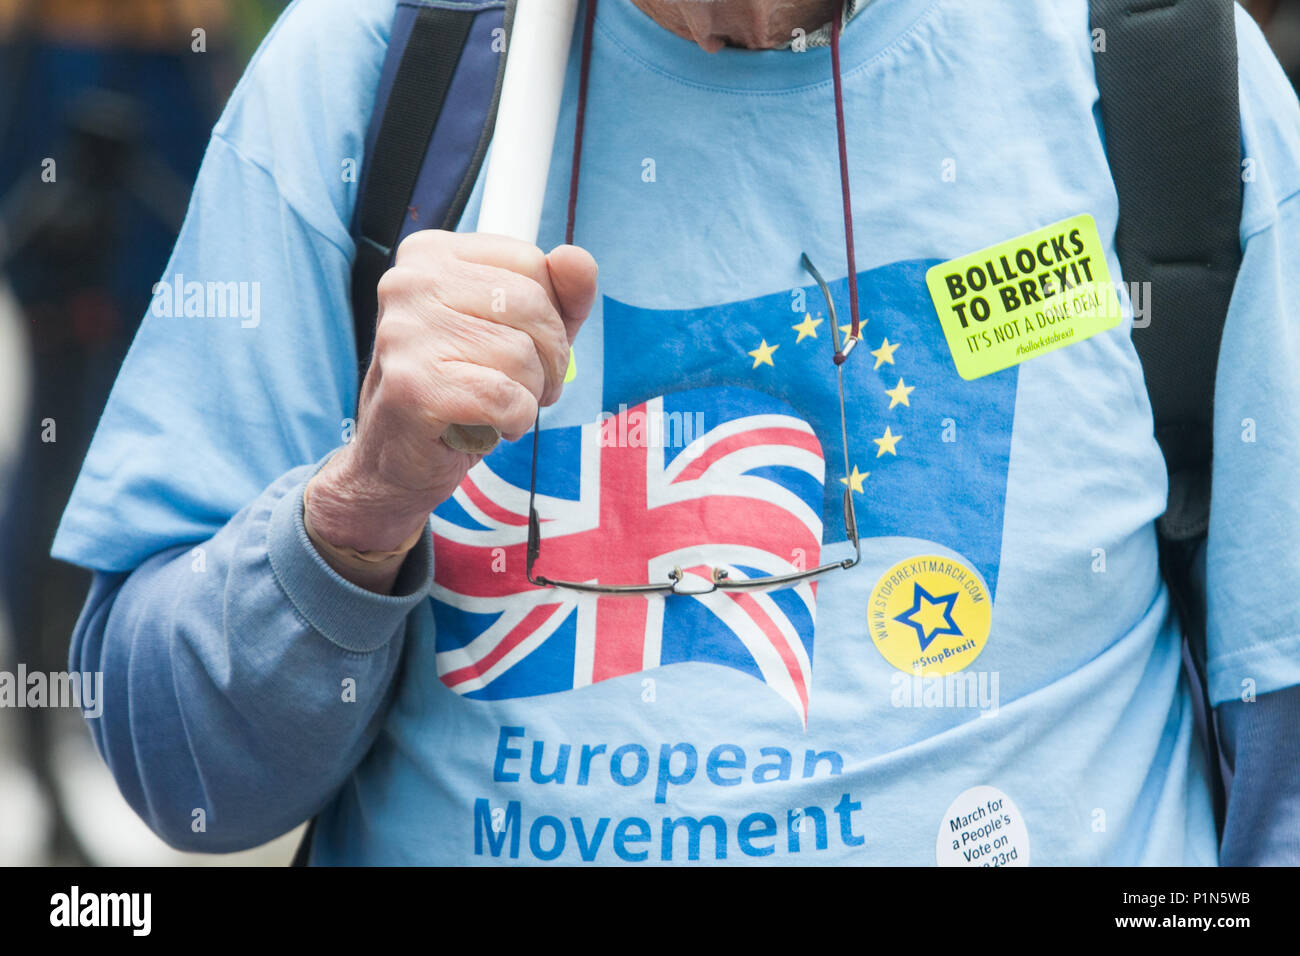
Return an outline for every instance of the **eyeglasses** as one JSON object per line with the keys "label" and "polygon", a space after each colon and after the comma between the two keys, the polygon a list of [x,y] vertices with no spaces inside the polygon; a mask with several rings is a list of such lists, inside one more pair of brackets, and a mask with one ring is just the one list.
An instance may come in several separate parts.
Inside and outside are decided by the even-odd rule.
{"label": "eyeglasses", "polygon": [[555,579],[533,573],[541,549],[540,519],[535,506],[539,435],[538,423],[534,427],[530,485],[526,573],[527,581],[535,586],[610,596],[646,596],[659,594],[702,595],[720,591],[762,591],[792,587],[831,571],[852,568],[860,561],[860,545],[852,496],[853,492],[850,476],[843,376],[843,363],[860,339],[854,327],[842,347],[834,303],[824,279],[805,253],[801,263],[815,281],[825,299],[831,326],[837,381],[846,488],[843,497],[843,513],[846,537],[854,546],[854,556],[811,569],[782,574],[740,578],[733,578],[727,567],[713,566],[710,570],[708,586],[701,588],[692,583],[693,579],[679,565],[667,573],[665,582],[657,583],[615,585]]}

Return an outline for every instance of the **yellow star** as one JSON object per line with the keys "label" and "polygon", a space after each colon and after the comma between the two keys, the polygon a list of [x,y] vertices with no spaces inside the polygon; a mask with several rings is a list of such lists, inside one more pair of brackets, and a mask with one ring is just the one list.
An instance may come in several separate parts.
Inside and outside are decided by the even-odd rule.
{"label": "yellow star", "polygon": [[894,352],[900,346],[897,344],[890,345],[886,336],[879,349],[870,352],[876,359],[874,369],[878,369],[885,363],[894,364]]}
{"label": "yellow star", "polygon": [[[840,326],[840,329],[846,339],[852,338],[851,334],[852,324],[851,323]],[[863,338],[862,331],[862,326],[866,324],[860,321],[859,332],[856,337],[860,342]]]}
{"label": "yellow star", "polygon": [[944,601],[932,602],[921,596],[919,602],[921,606],[919,610],[910,616],[910,620],[916,622],[924,631],[926,637],[928,638],[936,631],[948,628],[947,613],[947,605]]}
{"label": "yellow star", "polygon": [[771,357],[779,345],[768,346],[764,338],[759,348],[750,352],[746,353],[755,360],[752,369],[756,369],[762,364],[775,367]]}
{"label": "yellow star", "polygon": [[817,338],[816,327],[822,323],[823,319],[813,319],[810,314],[806,314],[801,323],[792,326],[792,329],[799,333],[795,344],[799,343],[806,337]]}
{"label": "yellow star", "polygon": [[878,446],[877,459],[887,452],[896,456],[896,443],[904,436],[892,434],[888,426],[887,426],[883,437],[871,440]]}
{"label": "yellow star", "polygon": [[904,381],[900,378],[894,389],[889,389],[885,390],[885,394],[891,397],[890,410],[899,404],[910,407],[910,403],[908,397],[915,387],[913,386],[905,386]]}
{"label": "yellow star", "polygon": [[851,474],[847,477],[840,478],[841,483],[851,487],[854,492],[860,493],[864,493],[863,480],[869,476],[870,472],[860,472],[856,464],[854,463]]}

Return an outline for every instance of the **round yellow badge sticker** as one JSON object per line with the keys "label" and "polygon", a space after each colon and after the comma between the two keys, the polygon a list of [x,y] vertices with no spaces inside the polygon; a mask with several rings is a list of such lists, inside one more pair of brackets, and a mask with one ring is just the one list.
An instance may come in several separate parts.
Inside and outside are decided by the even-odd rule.
{"label": "round yellow badge sticker", "polygon": [[944,675],[963,670],[979,656],[987,640],[991,624],[991,602],[986,588],[973,569],[956,559],[934,555],[919,555],[901,562],[886,571],[873,587],[867,612],[869,633],[876,647],[888,662],[905,673],[920,675]]}

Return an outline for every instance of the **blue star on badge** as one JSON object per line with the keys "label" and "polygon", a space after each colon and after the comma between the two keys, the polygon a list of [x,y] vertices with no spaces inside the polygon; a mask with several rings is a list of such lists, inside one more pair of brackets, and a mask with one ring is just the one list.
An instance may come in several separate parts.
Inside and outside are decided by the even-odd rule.
{"label": "blue star on badge", "polygon": [[915,581],[913,606],[893,619],[916,629],[920,648],[923,653],[937,636],[946,635],[963,636],[952,616],[952,612],[958,596],[958,592],[936,597]]}

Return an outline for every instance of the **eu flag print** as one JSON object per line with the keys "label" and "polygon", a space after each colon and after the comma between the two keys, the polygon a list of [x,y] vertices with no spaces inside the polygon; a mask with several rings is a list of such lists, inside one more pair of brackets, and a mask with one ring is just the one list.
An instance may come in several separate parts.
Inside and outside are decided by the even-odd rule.
{"label": "eu flag print", "polygon": [[[969,382],[957,373],[925,283],[926,269],[942,260],[906,260],[859,273],[860,341],[843,365],[850,474],[846,477],[831,333],[824,299],[815,284],[706,309],[652,310],[605,300],[604,401],[634,403],[690,383],[694,386],[739,386],[760,390],[787,402],[820,438],[830,470],[822,501],[827,543],[845,541],[841,502],[846,479],[853,489],[860,534],[866,537],[898,536],[932,541],[961,554],[978,570],[995,595],[1018,372],[1018,366]],[[847,278],[829,284],[843,338],[850,332]]]}
{"label": "eu flag print", "polygon": [[[829,312],[816,285],[707,308],[674,311],[643,309],[605,298],[602,420],[540,430],[537,486],[542,545],[535,571],[552,579],[626,586],[666,581],[674,567],[683,571],[687,588],[707,590],[711,567],[722,567],[734,578],[785,574],[848,556],[841,497],[850,488],[862,538],[910,539],[911,553],[927,553],[930,541],[963,556],[995,593],[1017,375],[1015,367],[973,382],[959,378],[925,288],[926,260],[875,268],[860,275],[861,340],[844,365],[848,446],[846,469]],[[571,691],[605,680],[687,661],[741,670],[783,697],[806,727],[812,690],[817,590],[827,578],[777,591],[641,597],[591,595],[530,585],[524,574],[533,437],[497,447],[434,514],[435,564],[433,594],[439,679],[467,699],[502,700]],[[846,279],[831,286],[844,336],[849,332]]]}
{"label": "eu flag print", "polygon": [[[821,506],[826,467],[819,439],[810,425],[778,398],[744,387],[679,390],[605,416],[600,422],[540,431],[537,504],[543,541],[536,571],[554,579],[629,585],[663,582],[679,567],[687,590],[708,591],[712,567],[724,568],[732,579],[783,574],[814,566],[821,554]],[[531,586],[524,574],[532,437],[500,448],[472,470],[455,494],[433,516],[436,556],[433,591],[439,678],[448,688],[467,697],[485,699],[528,697],[580,688],[595,682],[681,662],[709,663],[741,670],[771,687],[806,721],[811,687],[816,585],[809,583],[776,592],[653,596],[602,596]]]}

